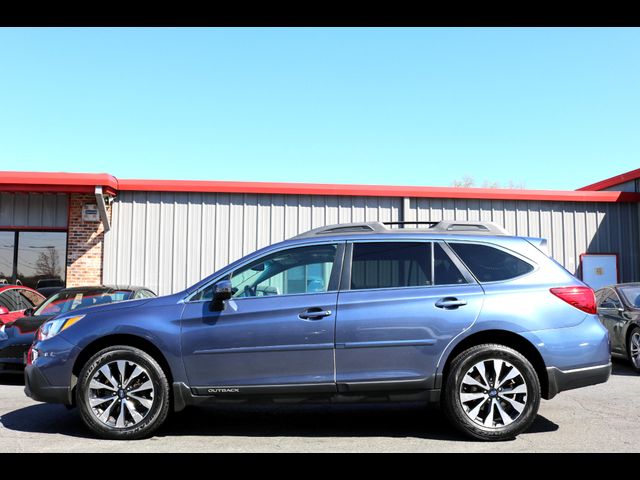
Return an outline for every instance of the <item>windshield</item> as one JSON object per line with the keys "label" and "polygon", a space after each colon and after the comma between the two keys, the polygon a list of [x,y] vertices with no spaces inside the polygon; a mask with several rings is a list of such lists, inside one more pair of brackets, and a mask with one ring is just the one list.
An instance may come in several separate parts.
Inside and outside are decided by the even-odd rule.
{"label": "windshield", "polygon": [[33,314],[36,315],[56,315],[68,312],[76,309],[122,301],[128,299],[130,291],[114,291],[110,292],[98,291],[89,291],[85,292],[71,291],[62,291],[52,296],[40,305]]}
{"label": "windshield", "polygon": [[619,289],[625,298],[628,304],[636,308],[640,308],[640,285],[636,286],[631,286],[619,287]]}

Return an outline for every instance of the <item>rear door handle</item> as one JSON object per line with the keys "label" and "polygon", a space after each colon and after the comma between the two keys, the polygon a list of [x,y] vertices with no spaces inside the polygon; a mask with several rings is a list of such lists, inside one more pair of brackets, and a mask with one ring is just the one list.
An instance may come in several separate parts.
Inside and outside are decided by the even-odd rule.
{"label": "rear door handle", "polygon": [[435,305],[436,307],[449,310],[456,309],[461,306],[467,305],[467,302],[465,300],[461,300],[454,297],[444,297],[436,302]]}
{"label": "rear door handle", "polygon": [[331,315],[333,311],[329,310],[326,310],[322,308],[318,307],[312,307],[304,310],[297,316],[301,319],[306,320],[318,320]]}

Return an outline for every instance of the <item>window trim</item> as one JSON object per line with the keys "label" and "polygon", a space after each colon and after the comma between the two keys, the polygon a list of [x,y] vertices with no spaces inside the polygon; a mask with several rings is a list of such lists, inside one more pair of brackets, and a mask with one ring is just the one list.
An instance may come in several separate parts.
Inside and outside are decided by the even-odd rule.
{"label": "window trim", "polygon": [[309,295],[315,295],[338,292],[345,258],[345,247],[346,241],[342,240],[323,240],[325,241],[307,242],[299,244],[282,246],[282,248],[274,249],[267,252],[261,256],[251,258],[232,269],[226,267],[222,270],[221,274],[182,299],[182,303],[188,303],[192,304],[210,302],[210,300],[191,300],[202,291],[212,285],[228,277],[234,272],[250,264],[258,261],[271,255],[282,251],[315,246],[318,245],[337,245],[336,253],[328,286],[328,290],[324,292],[308,292],[266,296],[244,297],[232,298],[233,301],[262,299],[265,298],[283,298],[292,296]]}
{"label": "window trim", "polygon": [[[458,240],[453,240],[445,242],[453,253],[460,261],[474,278],[479,285],[490,285],[506,283],[514,280],[523,278],[538,271],[540,267],[538,264],[526,257],[512,250],[497,244],[480,241]],[[533,267],[529,272],[517,276],[502,280],[486,281],[480,281],[453,248],[449,244],[451,243],[469,244],[476,245],[481,245],[500,250],[521,260]]]}
{"label": "window trim", "polygon": [[[464,264],[459,260],[457,256],[452,256],[451,250],[445,242],[439,239],[409,238],[386,238],[384,239],[356,239],[348,241],[345,252],[344,260],[340,285],[340,292],[384,291],[393,290],[422,289],[427,288],[450,287],[454,286],[461,287],[478,284],[475,278],[470,273]],[[440,244],[445,253],[459,270],[467,282],[463,284],[443,284],[421,285],[394,287],[383,287],[356,289],[351,289],[351,275],[353,255],[353,245],[363,243],[431,243],[431,260],[432,282],[434,279],[434,268],[435,244]]]}

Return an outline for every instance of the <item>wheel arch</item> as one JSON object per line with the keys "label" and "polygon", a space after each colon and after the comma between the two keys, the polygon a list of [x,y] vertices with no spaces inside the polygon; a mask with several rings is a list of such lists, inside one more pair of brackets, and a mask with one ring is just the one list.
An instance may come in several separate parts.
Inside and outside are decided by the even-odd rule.
{"label": "wheel arch", "polygon": [[539,380],[541,389],[541,396],[545,399],[549,399],[549,381],[545,363],[539,351],[529,340],[518,334],[510,331],[504,330],[495,329],[491,330],[486,330],[477,332],[463,339],[449,352],[443,365],[441,377],[441,385],[444,385],[448,376],[451,363],[455,357],[467,349],[481,344],[490,343],[500,344],[516,350],[527,358],[531,363],[535,370]]}
{"label": "wheel arch", "polygon": [[[88,360],[99,351],[112,346],[122,345],[137,348],[150,355],[160,366],[166,375],[170,386],[173,382],[173,376],[170,365],[166,358],[159,348],[149,340],[139,336],[131,334],[115,334],[98,338],[84,347],[77,357],[72,368],[72,383],[74,390],[80,372]],[[71,398],[75,398],[74,394]]]}

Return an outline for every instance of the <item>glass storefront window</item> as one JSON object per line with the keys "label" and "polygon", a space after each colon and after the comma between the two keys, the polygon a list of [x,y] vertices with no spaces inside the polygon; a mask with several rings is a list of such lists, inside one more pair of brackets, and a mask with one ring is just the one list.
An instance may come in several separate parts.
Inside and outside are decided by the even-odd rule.
{"label": "glass storefront window", "polygon": [[15,247],[15,232],[9,231],[0,231],[0,285],[6,283],[12,283],[13,277],[14,249]]}
{"label": "glass storefront window", "polygon": [[59,283],[61,287],[65,285],[65,274],[66,246],[67,236],[66,232],[19,232],[18,245],[17,278],[24,285],[34,288],[39,288],[38,282],[48,284]]}

